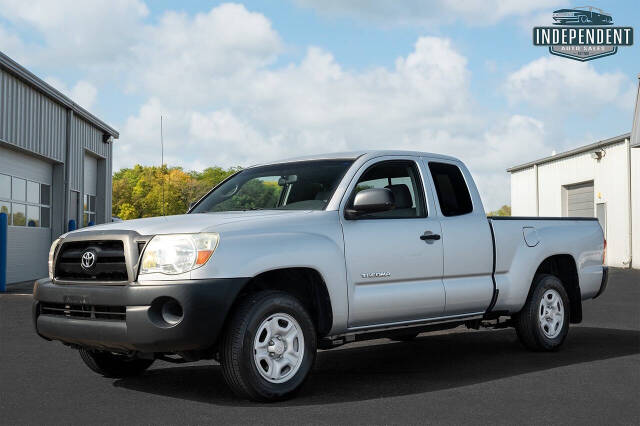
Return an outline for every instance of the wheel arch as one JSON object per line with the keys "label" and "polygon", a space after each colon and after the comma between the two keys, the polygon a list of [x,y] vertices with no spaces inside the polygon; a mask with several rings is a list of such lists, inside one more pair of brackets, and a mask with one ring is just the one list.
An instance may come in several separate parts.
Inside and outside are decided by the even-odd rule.
{"label": "wheel arch", "polygon": [[295,296],[307,309],[314,323],[318,337],[326,336],[333,326],[333,309],[325,280],[318,270],[308,267],[287,267],[265,271],[251,278],[243,287],[233,304],[230,313],[234,311],[237,304],[246,296],[262,290],[279,290]]}
{"label": "wheel arch", "polygon": [[543,274],[547,274],[555,276],[561,281],[568,295],[570,304],[570,323],[580,323],[582,320],[582,301],[577,266],[574,257],[570,254],[555,254],[543,260],[538,267],[532,279],[529,296],[533,290],[533,284],[538,276]]}

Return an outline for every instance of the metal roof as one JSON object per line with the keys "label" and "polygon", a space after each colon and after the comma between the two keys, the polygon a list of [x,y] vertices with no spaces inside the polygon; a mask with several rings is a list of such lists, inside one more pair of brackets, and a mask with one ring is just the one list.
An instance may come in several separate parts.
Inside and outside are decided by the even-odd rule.
{"label": "metal roof", "polygon": [[30,86],[44,94],[65,107],[74,111],[74,113],[99,129],[117,139],[120,134],[114,129],[80,106],[56,89],[36,76],[25,68],[0,51],[0,66],[23,81]]}
{"label": "metal roof", "polygon": [[560,159],[591,151],[621,142],[630,137],[631,133],[627,133],[596,142],[591,144],[543,158],[526,163],[515,166],[507,169],[507,172],[511,173],[534,166],[554,161]]}

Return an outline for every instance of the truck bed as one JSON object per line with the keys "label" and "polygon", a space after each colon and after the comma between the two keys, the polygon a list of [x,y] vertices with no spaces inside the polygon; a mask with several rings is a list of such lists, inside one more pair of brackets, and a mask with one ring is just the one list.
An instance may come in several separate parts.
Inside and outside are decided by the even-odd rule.
{"label": "truck bed", "polygon": [[494,242],[494,276],[497,294],[495,305],[492,310],[518,312],[526,300],[530,286],[531,277],[535,275],[536,269],[547,259],[553,256],[570,256],[575,264],[575,273],[577,274],[582,300],[592,298],[599,292],[603,271],[604,235],[596,218],[584,217],[503,217],[489,216],[488,221],[492,230]]}

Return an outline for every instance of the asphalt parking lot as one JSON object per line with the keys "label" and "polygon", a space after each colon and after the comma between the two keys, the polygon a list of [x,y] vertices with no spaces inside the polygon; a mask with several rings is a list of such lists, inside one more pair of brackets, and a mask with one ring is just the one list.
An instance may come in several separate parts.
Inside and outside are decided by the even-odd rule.
{"label": "asphalt parking lot", "polygon": [[562,350],[556,353],[530,353],[520,346],[512,329],[472,332],[461,330],[435,335],[423,335],[410,343],[397,343],[383,339],[321,352],[310,378],[297,398],[283,403],[260,405],[236,399],[227,391],[218,366],[211,362],[181,365],[158,362],[141,377],[117,380],[100,377],[84,366],[77,353],[59,343],[46,342],[35,335],[30,318],[31,296],[17,293],[0,295],[0,424],[203,424],[244,424],[248,423],[287,424],[386,424],[393,423],[428,424],[640,424],[640,271],[612,270],[608,290],[598,299],[584,303],[584,323],[572,327]]}

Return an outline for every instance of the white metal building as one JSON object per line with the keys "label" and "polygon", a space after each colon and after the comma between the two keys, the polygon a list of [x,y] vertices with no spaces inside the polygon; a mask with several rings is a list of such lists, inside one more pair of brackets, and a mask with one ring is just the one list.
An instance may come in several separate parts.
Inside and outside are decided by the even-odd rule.
{"label": "white metal building", "polygon": [[634,259],[634,267],[640,268],[640,253],[633,257],[632,238],[633,221],[640,222],[640,208],[632,209],[632,203],[637,206],[639,197],[635,188],[636,194],[632,194],[632,181],[639,179],[638,172],[640,168],[640,149],[631,147],[630,133],[622,135],[507,169],[511,174],[511,199],[512,215],[518,216],[597,217],[603,228],[607,242],[607,262],[609,266],[630,267],[630,259]]}
{"label": "white metal building", "polygon": [[8,57],[0,52],[0,212],[7,213],[9,222],[8,237],[7,282],[11,283],[41,278],[47,275],[47,262],[48,250],[52,240],[68,230],[69,219],[75,220],[78,228],[90,223],[103,223],[111,220],[111,203],[112,141],[119,136],[116,131]]}
{"label": "white metal building", "polygon": [[611,266],[640,268],[640,85],[636,102],[632,132],[601,141],[569,151],[513,167],[507,170],[511,175],[511,198],[512,216],[555,216],[570,217],[580,216],[597,217],[601,224],[607,240],[607,264]]}
{"label": "white metal building", "polygon": [[638,75],[639,83],[637,94],[631,138],[631,200],[632,222],[632,252],[633,256],[632,263],[632,268],[640,269],[640,178],[640,74]]}

